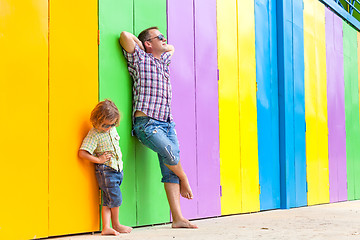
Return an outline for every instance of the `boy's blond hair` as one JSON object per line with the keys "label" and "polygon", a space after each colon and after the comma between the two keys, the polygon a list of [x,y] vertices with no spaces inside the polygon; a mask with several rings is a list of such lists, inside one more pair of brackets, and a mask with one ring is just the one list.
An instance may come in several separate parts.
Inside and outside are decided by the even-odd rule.
{"label": "boy's blond hair", "polygon": [[115,123],[117,127],[118,125],[119,127],[119,122],[120,116],[118,108],[116,106],[111,100],[105,99],[105,100],[98,103],[92,111],[91,113],[90,120],[92,124],[95,128],[99,127],[105,120],[112,121],[115,119],[117,119]]}

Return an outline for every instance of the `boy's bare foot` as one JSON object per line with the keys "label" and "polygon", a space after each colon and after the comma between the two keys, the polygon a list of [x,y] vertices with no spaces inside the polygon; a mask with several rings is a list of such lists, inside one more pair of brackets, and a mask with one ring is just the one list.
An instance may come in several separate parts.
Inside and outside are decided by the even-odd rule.
{"label": "boy's bare foot", "polygon": [[187,219],[183,219],[178,221],[173,221],[172,226],[172,228],[188,228],[197,229],[198,227],[194,224],[193,224],[189,221]]}
{"label": "boy's bare foot", "polygon": [[193,198],[193,194],[190,186],[188,181],[187,180],[185,181],[180,181],[180,192],[181,196],[188,199],[192,199]]}
{"label": "boy's bare foot", "polygon": [[119,232],[120,233],[130,233],[133,229],[134,228],[127,226],[119,224],[121,225],[117,226],[113,226],[115,230]]}
{"label": "boy's bare foot", "polygon": [[111,228],[104,228],[101,233],[101,235],[113,235],[117,236],[121,234],[117,231]]}

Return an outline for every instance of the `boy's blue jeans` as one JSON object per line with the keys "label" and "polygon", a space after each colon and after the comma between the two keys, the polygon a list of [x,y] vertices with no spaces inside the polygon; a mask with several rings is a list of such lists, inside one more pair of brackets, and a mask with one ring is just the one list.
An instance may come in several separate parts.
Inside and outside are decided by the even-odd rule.
{"label": "boy's blue jeans", "polygon": [[100,189],[102,190],[102,194],[103,206],[106,206],[110,208],[118,207],[121,205],[122,201],[122,195],[120,190],[120,186],[122,182],[123,178],[123,171],[119,172],[115,170],[110,167],[103,164],[96,164],[95,173],[96,171],[96,176]]}
{"label": "boy's blue jeans", "polygon": [[162,183],[179,183],[179,178],[164,164],[171,165],[178,165],[180,157],[179,156],[180,151],[179,149],[179,145],[175,129],[175,122],[167,122],[159,121],[149,117],[135,117],[133,129],[136,135],[140,142],[154,151],[158,154],[159,161],[162,175]]}

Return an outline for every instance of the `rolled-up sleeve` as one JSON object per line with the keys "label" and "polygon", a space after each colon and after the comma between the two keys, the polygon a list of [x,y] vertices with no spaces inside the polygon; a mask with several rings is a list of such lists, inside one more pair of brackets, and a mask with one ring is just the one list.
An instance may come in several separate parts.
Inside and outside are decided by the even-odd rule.
{"label": "rolled-up sleeve", "polygon": [[123,51],[124,55],[127,60],[128,64],[133,65],[139,62],[143,59],[144,59],[145,52],[136,44],[134,53],[130,53],[126,52],[123,48]]}
{"label": "rolled-up sleeve", "polygon": [[168,52],[166,52],[162,54],[161,57],[162,62],[168,65],[171,63],[171,54]]}
{"label": "rolled-up sleeve", "polygon": [[82,150],[84,150],[90,153],[91,154],[93,154],[97,146],[98,139],[97,141],[97,139],[93,133],[93,131],[89,131],[89,132],[85,138],[84,139],[80,148]]}

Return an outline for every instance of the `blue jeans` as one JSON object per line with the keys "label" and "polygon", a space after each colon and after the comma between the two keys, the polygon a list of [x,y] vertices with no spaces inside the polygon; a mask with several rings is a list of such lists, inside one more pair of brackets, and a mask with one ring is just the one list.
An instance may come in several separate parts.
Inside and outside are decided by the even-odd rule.
{"label": "blue jeans", "polygon": [[121,205],[122,201],[122,195],[120,190],[120,186],[122,182],[123,178],[123,171],[119,172],[115,170],[110,167],[103,164],[96,164],[95,173],[96,171],[96,176],[100,189],[102,190],[102,194],[103,206],[106,206],[110,208],[118,207]]}
{"label": "blue jeans", "polygon": [[135,117],[133,129],[136,135],[140,142],[157,153],[159,160],[162,176],[162,182],[173,183],[179,183],[179,178],[164,164],[171,165],[177,165],[180,159],[179,154],[180,153],[178,140],[175,129],[175,122],[167,122],[159,121],[149,117]]}

